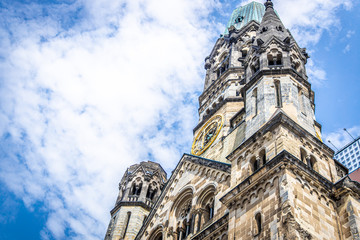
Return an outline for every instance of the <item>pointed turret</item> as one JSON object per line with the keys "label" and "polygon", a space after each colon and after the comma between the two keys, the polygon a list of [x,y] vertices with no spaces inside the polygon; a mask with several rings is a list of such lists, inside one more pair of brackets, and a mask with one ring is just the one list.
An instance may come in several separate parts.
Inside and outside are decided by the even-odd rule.
{"label": "pointed turret", "polygon": [[283,41],[290,43],[291,36],[290,35],[275,11],[273,7],[273,5],[272,1],[268,0],[264,5],[265,5],[265,13],[262,19],[259,29],[259,33],[257,36],[257,42],[256,40],[257,45],[262,45],[263,43],[267,43],[270,39],[274,37],[278,38],[278,40]]}

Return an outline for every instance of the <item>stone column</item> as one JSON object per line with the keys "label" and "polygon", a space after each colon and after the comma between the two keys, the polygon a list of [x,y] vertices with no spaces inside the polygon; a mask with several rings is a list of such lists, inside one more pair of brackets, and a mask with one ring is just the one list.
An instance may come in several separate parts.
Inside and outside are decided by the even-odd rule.
{"label": "stone column", "polygon": [[143,201],[145,204],[145,200],[147,192],[149,186],[149,182],[145,181],[144,180],[142,187],[141,192],[139,196],[138,201]]}
{"label": "stone column", "polygon": [[256,160],[258,164],[259,169],[263,166],[263,162],[260,156],[258,154],[256,157]]}
{"label": "stone column", "polygon": [[195,235],[198,231],[199,221],[199,214],[201,213],[197,212],[195,215],[193,222],[194,220],[194,227],[193,232]]}
{"label": "stone column", "polygon": [[305,157],[306,160],[306,164],[311,168],[312,168],[311,163],[311,156],[309,154]]}

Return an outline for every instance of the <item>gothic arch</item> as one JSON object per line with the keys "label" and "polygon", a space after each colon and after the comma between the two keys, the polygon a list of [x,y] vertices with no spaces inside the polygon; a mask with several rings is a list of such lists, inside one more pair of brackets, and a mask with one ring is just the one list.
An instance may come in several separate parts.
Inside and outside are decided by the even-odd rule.
{"label": "gothic arch", "polygon": [[178,216],[176,215],[178,215],[181,207],[184,203],[190,200],[192,201],[193,197],[193,189],[191,186],[187,186],[189,187],[186,187],[182,190],[180,192],[175,199],[177,199],[176,200],[173,204],[171,208],[170,213],[173,213],[177,218]]}
{"label": "gothic arch", "polygon": [[150,235],[151,236],[147,239],[150,240],[162,240],[163,238],[163,227],[160,225],[156,227]]}

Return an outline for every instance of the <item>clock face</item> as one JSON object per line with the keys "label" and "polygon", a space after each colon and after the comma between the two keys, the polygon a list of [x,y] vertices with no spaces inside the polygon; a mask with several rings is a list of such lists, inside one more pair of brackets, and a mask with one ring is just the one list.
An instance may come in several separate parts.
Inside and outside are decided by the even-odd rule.
{"label": "clock face", "polygon": [[223,118],[221,115],[217,115],[208,120],[207,122],[201,129],[195,138],[192,146],[191,153],[194,155],[201,155],[206,149],[210,147],[213,142],[214,142],[220,131],[222,127],[223,123]]}

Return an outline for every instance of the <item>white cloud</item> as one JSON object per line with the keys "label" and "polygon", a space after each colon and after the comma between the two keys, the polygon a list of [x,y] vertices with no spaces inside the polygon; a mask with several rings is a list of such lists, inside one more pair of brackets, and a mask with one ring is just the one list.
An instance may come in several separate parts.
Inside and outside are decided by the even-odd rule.
{"label": "white cloud", "polygon": [[344,49],[343,48],[343,53],[346,53],[350,51],[351,47],[350,43],[349,45],[348,43]]}
{"label": "white cloud", "polygon": [[[340,149],[349,143],[353,141],[353,138],[356,138],[360,136],[360,126],[354,126],[350,128],[345,129],[351,134],[351,136],[343,129],[339,129],[336,131],[326,134],[324,134],[326,141],[327,144],[329,140],[330,140],[333,145],[338,149]],[[336,149],[330,144],[328,145],[336,151]]]}
{"label": "white cloud", "polygon": [[[41,235],[44,240],[54,236],[57,240],[65,238],[65,231],[70,229],[76,239],[98,239],[104,236],[109,219],[109,211],[116,199],[118,182],[127,167],[133,163],[149,160],[149,153],[166,169],[171,170],[183,152],[189,150],[192,137],[192,130],[197,120],[196,106],[198,95],[193,93],[203,85],[203,59],[209,52],[214,39],[216,26],[207,21],[208,15],[218,3],[204,0],[188,1],[85,1],[67,5],[47,5],[48,16],[40,17],[42,6],[35,4],[9,6],[3,13],[3,20],[9,23],[8,30],[3,23],[1,31],[3,49],[1,53],[8,60],[0,62],[1,74],[1,113],[0,133],[7,144],[2,146],[7,153],[0,165],[0,180],[32,209],[35,202],[41,202],[50,214]],[[71,17],[65,21],[66,16],[81,10],[81,18],[73,23]],[[17,18],[20,11],[32,20],[27,21]]]}
{"label": "white cloud", "polygon": [[351,38],[355,33],[355,31],[353,30],[349,30],[346,35],[347,38]]}
{"label": "white cloud", "polygon": [[307,65],[307,74],[309,78],[312,83],[318,86],[322,85],[323,83],[326,79],[326,73],[322,68],[315,65],[313,60],[311,59],[309,59]]}

